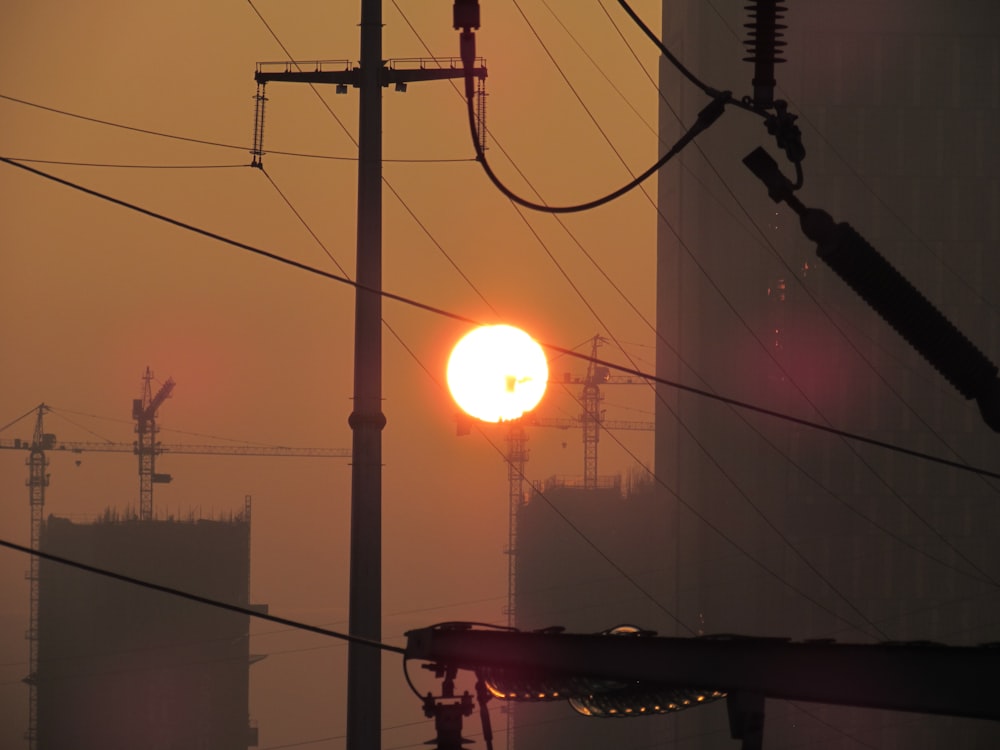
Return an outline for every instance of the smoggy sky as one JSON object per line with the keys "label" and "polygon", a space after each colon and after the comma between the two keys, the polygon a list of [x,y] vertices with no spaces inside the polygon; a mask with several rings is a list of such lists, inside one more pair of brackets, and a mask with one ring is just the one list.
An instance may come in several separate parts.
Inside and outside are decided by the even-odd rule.
{"label": "smoggy sky", "polygon": [[[269,84],[264,148],[335,158],[265,155],[263,172],[250,168],[255,62],[286,59],[269,26],[296,60],[359,59],[359,2],[257,0],[256,11],[248,2],[97,3],[3,0],[0,9],[0,156],[127,167],[34,164],[37,168],[189,223],[332,272],[354,274],[358,96],[297,84]],[[0,424],[11,422],[43,402],[53,407],[45,426],[62,440],[133,441],[131,407],[146,367],[178,384],[159,414],[163,442],[201,444],[221,438],[271,445],[350,448],[354,290],[97,200],[7,165],[0,165],[0,230],[3,369]],[[654,208],[640,191],[595,212],[558,219],[514,209],[488,182],[472,158],[463,100],[447,81],[384,91],[384,288],[480,321],[518,324],[543,341],[587,352],[590,337],[613,328],[640,367],[653,370]],[[501,429],[456,437],[455,409],[442,387],[447,352],[468,326],[393,302],[386,302],[384,348],[384,638],[401,645],[404,630],[454,618],[504,623],[508,494]],[[587,3],[524,0],[522,17],[513,3],[484,3],[477,50],[486,60],[490,159],[511,186],[533,198],[525,179],[554,205],[591,199],[625,182],[646,167],[656,158],[656,53],[611,1]],[[209,516],[241,509],[246,495],[253,496],[252,596],[274,613],[336,628],[346,628],[350,468],[346,460],[167,455],[157,465],[175,481],[155,488],[155,512]],[[340,737],[302,746],[340,748],[344,731],[345,649],[341,644],[264,623],[253,625],[252,651],[269,657],[252,668],[251,717],[260,722],[262,748]],[[136,459],[127,453],[52,457],[45,512],[85,521],[103,510],[137,505]],[[17,747],[27,723],[26,557],[4,550],[0,555],[0,746]],[[449,2],[384,2],[384,55],[393,58],[458,55]],[[407,746],[432,735],[393,658],[386,658],[383,747]],[[30,538],[25,453],[0,450],[0,525],[3,537],[26,545]],[[528,477],[583,474],[581,435],[575,430],[533,430]],[[635,431],[601,445],[601,475],[652,465],[652,434]],[[608,419],[649,421],[653,398],[645,387],[606,389]],[[569,420],[580,410],[572,396],[555,387],[536,413]],[[28,106],[14,99],[159,133],[237,146],[226,148],[121,129]],[[659,25],[658,2],[639,0],[634,5],[654,29]],[[540,37],[605,133],[599,130],[547,56]],[[551,372],[583,375],[583,363],[554,358]],[[30,439],[32,414],[0,434]],[[283,194],[323,244],[319,245],[283,198]]]}
{"label": "smoggy sky", "polygon": [[[355,275],[358,93],[277,81],[267,86],[263,171],[249,167],[257,61],[301,60],[359,59],[360,1],[284,0],[151,3],[0,0],[0,154],[143,207],[331,273]],[[160,440],[175,444],[233,443],[350,449],[354,289],[149,218],[0,163],[1,437],[30,439],[37,404],[51,405],[45,429],[65,441],[133,441],[132,405],[146,367],[177,386],[159,412]],[[463,98],[448,81],[383,90],[383,285],[386,290],[481,322],[519,325],[543,342],[587,353],[595,333],[621,342],[600,349],[601,358],[654,371],[656,179],[608,206],[559,218],[517,209],[491,185],[473,158]],[[816,306],[800,305],[813,397],[839,427],[868,432],[877,403],[900,428],[889,436],[941,448],[937,438],[899,405],[893,383],[928,385],[941,397],[911,405],[923,424],[964,436],[963,457],[976,466],[995,463],[995,442],[975,411],[836,279],[801,278],[816,254],[738,161],[769,138],[756,119],[731,111],[660,177],[710,158],[722,171],[691,191],[711,195],[696,223],[738,240],[728,253],[692,253],[706,277],[680,292],[706,312],[705,360],[717,371],[682,375],[691,384],[711,383],[737,399],[778,393],[782,375],[740,312],[760,310],[778,276],[790,271],[789,289],[818,289]],[[388,299],[384,302],[383,637],[402,646],[404,631],[450,619],[505,623],[509,494],[502,427],[456,435],[456,409],[443,387],[448,352],[469,325]],[[556,205],[590,200],[622,185],[657,159],[658,53],[612,0],[483,0],[477,52],[486,60],[488,155],[497,173],[517,192]],[[906,71],[917,57],[890,47],[882,49],[862,35],[832,70],[793,44],[780,74],[803,116],[809,200],[834,201],[809,169],[836,176],[842,215],[871,238],[995,361],[998,355],[995,296],[983,279],[995,278],[995,254],[940,254],[946,238],[932,235],[942,212],[904,182],[923,165],[909,162],[892,179],[864,181],[865,153],[883,157],[894,144],[933,143],[935,156],[976,176],[996,148],[996,86],[981,88],[982,109],[964,137],[953,122],[924,118],[876,121],[865,131],[823,107],[832,80],[846,99],[884,84],[868,70]],[[252,597],[278,615],[346,630],[350,483],[349,460],[166,454],[156,464],[174,483],[155,487],[154,513],[183,517],[228,515],[253,498]],[[252,667],[250,716],[260,724],[260,747],[343,747],[347,650],[341,643],[266,623],[252,624],[251,652],[268,656]],[[52,456],[45,512],[84,521],[138,504],[136,458],[127,452]],[[27,724],[28,559],[0,549],[0,747],[19,747]],[[456,56],[460,50],[448,0],[384,0],[384,57]],[[749,94],[752,69],[742,59],[743,0],[713,0],[694,34],[713,45],[674,50],[685,59],[712,60],[713,86]],[[434,733],[404,681],[399,657],[384,657],[383,748],[415,747]],[[531,429],[528,479],[583,475],[582,431]],[[30,520],[24,451],[0,451],[0,537],[27,545]],[[652,470],[653,434],[636,429],[601,438],[599,474]],[[855,3],[853,17],[813,0],[813,29],[894,28],[891,4]],[[723,462],[766,488],[771,475],[744,450],[750,429],[725,413],[717,419]],[[610,385],[603,389],[607,420],[649,422],[655,401],[648,387]],[[535,414],[568,421],[579,413],[578,388],[554,386]],[[893,363],[882,372],[861,363],[821,372],[823,361],[863,358],[853,342]],[[903,533],[921,534],[887,486],[871,492],[881,511],[904,514]],[[725,529],[757,550],[771,543],[732,514]],[[552,377],[583,376],[585,363],[549,352]],[[859,455],[803,442],[802,455],[855,463]],[[926,45],[927,87],[954,79]],[[653,29],[660,29],[660,0],[635,0],[633,6]],[[928,468],[898,461],[895,481],[911,489]],[[995,212],[985,227],[962,226],[964,243],[996,238]],[[975,622],[960,637],[995,641],[991,622]],[[664,88],[702,106],[672,70]],[[780,403],[810,419],[815,413],[798,392]],[[962,66],[995,59],[995,45],[965,56]],[[985,71],[956,67],[967,90]],[[851,370],[851,389],[826,374]],[[796,498],[770,497],[783,513]],[[976,11],[995,21],[996,10],[982,2]],[[947,204],[957,224],[967,207]]]}

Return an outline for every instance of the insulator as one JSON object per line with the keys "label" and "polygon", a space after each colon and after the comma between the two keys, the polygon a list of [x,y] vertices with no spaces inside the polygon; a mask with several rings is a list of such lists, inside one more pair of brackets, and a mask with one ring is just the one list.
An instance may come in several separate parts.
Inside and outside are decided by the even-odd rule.
{"label": "insulator", "polygon": [[251,151],[252,159],[251,166],[262,169],[264,124],[265,104],[267,100],[265,93],[265,83],[258,83],[256,96],[254,96],[255,104],[253,142],[253,146]]}
{"label": "insulator", "polygon": [[486,122],[486,96],[484,78],[479,78],[477,84],[477,119],[478,137],[481,151],[485,152],[487,149],[487,144],[486,139],[487,135]]}
{"label": "insulator", "polygon": [[787,8],[777,0],[755,0],[752,4],[745,7],[749,14],[750,22],[744,25],[748,30],[748,37],[745,42],[749,55],[744,61],[754,63],[754,76],[752,81],[754,89],[754,102],[760,106],[769,107],[773,102],[775,85],[774,72],[774,64],[786,61],[781,56],[782,50],[787,44],[782,40],[783,30],[788,27],[780,23]]}
{"label": "insulator", "polygon": [[817,242],[817,254],[826,263],[966,397],[978,399],[981,407],[995,394],[998,368],[972,343],[929,301],[853,228],[845,223],[835,223],[825,212],[809,209],[802,218],[802,226],[807,236]]}

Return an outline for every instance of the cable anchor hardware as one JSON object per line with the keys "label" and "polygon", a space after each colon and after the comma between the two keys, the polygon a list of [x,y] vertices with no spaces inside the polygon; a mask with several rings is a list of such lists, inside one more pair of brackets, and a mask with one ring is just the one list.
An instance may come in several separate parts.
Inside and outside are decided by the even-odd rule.
{"label": "cable anchor hardware", "polygon": [[[472,714],[474,709],[473,696],[466,690],[456,701],[455,690],[455,679],[458,669],[435,664],[424,664],[423,668],[433,671],[436,677],[443,680],[441,696],[435,696],[429,691],[423,699],[423,710],[425,717],[435,719],[436,737],[424,744],[436,746],[436,750],[463,750],[464,745],[472,744],[472,740],[461,737],[463,718]],[[490,739],[487,740],[489,750],[492,750]]]}

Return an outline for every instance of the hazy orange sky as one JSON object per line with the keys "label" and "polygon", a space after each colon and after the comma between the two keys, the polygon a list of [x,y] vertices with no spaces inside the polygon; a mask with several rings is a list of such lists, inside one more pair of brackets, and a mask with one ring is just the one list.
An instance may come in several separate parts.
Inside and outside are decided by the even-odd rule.
{"label": "hazy orange sky", "polygon": [[[133,440],[130,410],[146,366],[178,386],[159,414],[163,442],[206,443],[210,436],[271,445],[349,448],[352,383],[353,290],[130,212],[0,164],[0,221],[3,375],[0,425],[45,402],[53,407],[45,428],[63,440]],[[250,167],[255,63],[285,56],[249,2],[151,4],[107,1],[86,4],[6,0],[0,3],[0,95],[141,129],[238,146],[228,149],[110,127],[1,99],[2,156],[130,167],[35,164],[38,168],[233,238],[336,273],[338,269],[283,201],[276,184],[342,267],[354,274],[356,185],[357,91],[344,96],[295,84],[269,84],[264,149],[330,156],[336,159],[265,155],[266,175]],[[384,91],[384,288],[482,321],[518,324],[542,340],[571,348],[612,327],[641,366],[653,371],[653,333],[602,276],[597,266],[652,320],[655,212],[639,192],[597,212],[561,219],[518,211],[492,188],[472,158],[462,99],[448,82]],[[450,618],[504,622],[508,498],[502,430],[456,437],[453,405],[441,387],[447,353],[466,326],[387,301],[384,318],[403,342],[384,337],[384,637],[400,645],[403,631]],[[346,628],[349,467],[346,460],[168,456],[157,464],[175,480],[156,489],[153,508],[160,513],[211,515],[241,509],[245,494],[254,497],[252,595],[276,614]],[[513,3],[484,2],[477,50],[486,60],[491,159],[511,186],[529,192],[497,142],[551,204],[590,199],[623,183],[630,175],[575,99]],[[523,0],[524,13],[633,172],[656,158],[656,90],[598,3]],[[261,748],[344,735],[345,651],[342,644],[256,623],[250,651],[269,655],[252,669],[252,716],[261,726]],[[28,560],[12,552],[0,552],[0,746],[17,747],[27,722],[27,662]],[[137,503],[136,460],[126,453],[52,457],[46,512],[79,519]],[[359,2],[258,0],[255,7],[296,59],[358,59]],[[449,2],[385,1],[385,57],[413,57],[458,55]],[[424,741],[432,731],[403,682],[398,659],[386,657],[384,747]],[[24,452],[0,451],[0,526],[6,539],[28,543],[29,515]],[[533,430],[529,477],[583,474],[581,436],[577,431]],[[608,419],[652,420],[652,398],[645,387],[606,390]],[[602,2],[654,79],[657,55],[610,0]],[[637,462],[609,440],[601,444],[600,473],[627,472]],[[579,406],[556,388],[536,413],[571,418]],[[630,432],[619,437],[647,467],[652,465],[652,433]],[[655,29],[659,25],[658,2],[642,0],[633,5]],[[550,361],[552,373],[584,374],[581,362]],[[0,435],[31,438],[31,416]],[[339,748],[339,738],[304,746]]]}
{"label": "hazy orange sky", "polygon": [[[0,154],[188,223],[331,272],[355,269],[357,94],[287,83],[268,84],[263,171],[250,168],[255,63],[286,59],[276,35],[296,60],[358,59],[360,0],[57,3],[50,0],[0,0]],[[68,441],[133,441],[132,405],[146,367],[178,384],[158,416],[167,443],[249,442],[267,445],[350,448],[354,290],[145,217],[0,163],[0,345],[4,354],[0,415],[1,437],[30,439],[36,405],[51,405],[45,429]],[[606,207],[558,219],[517,209],[496,191],[472,159],[464,102],[453,85],[437,81],[384,90],[384,289],[479,321],[517,324],[543,342],[586,352],[595,333],[622,341],[625,352],[606,346],[601,357],[654,371],[655,180]],[[448,620],[506,622],[508,501],[503,428],[456,436],[456,409],[443,387],[447,354],[469,326],[391,301],[384,302],[383,559],[383,640],[402,646],[404,631]],[[487,61],[489,155],[499,175],[523,195],[558,205],[596,198],[648,167],[662,150],[656,135],[658,53],[611,0],[483,0],[477,52]],[[919,144],[979,177],[982,155],[996,153],[996,87],[986,91],[974,138],[946,137],[948,123],[930,118],[869,122],[869,133],[824,105],[828,85],[850,102],[859,89],[878,99],[869,68],[897,72],[913,61],[860,35],[849,42],[837,73],[792,44],[778,80],[790,82],[808,147],[806,200],[836,201],[863,234],[891,239],[889,255],[995,361],[1000,354],[992,263],[938,253],[955,237],[923,235],[938,207],[905,183],[921,164],[866,183],[864,155],[906,140],[906,154]],[[253,497],[252,596],[275,614],[346,630],[350,472],[348,460],[167,455],[157,465],[174,483],[155,487],[154,513],[226,515]],[[695,223],[724,222],[735,251],[704,253],[704,278],[683,294],[722,321],[702,350],[734,397],[767,392],[813,417],[801,392],[791,393],[739,311],[760,309],[778,275],[793,269],[789,289],[824,287],[795,277],[816,254],[738,162],[753,147],[770,142],[759,122],[732,110],[698,143],[722,168],[720,181],[693,187],[713,197]],[[927,423],[961,436],[970,463],[995,463],[995,444],[975,411],[830,274],[820,304],[803,304],[807,366],[844,356],[835,373],[847,372],[870,349],[892,365],[883,374],[867,361],[848,389],[824,372],[810,372],[817,401],[843,429],[899,431],[891,437],[941,447]],[[252,624],[251,652],[268,657],[252,667],[250,716],[260,725],[260,747],[343,748],[347,649],[340,643],[262,623]],[[80,520],[138,504],[136,458],[129,454],[52,455],[45,512]],[[27,724],[28,559],[0,549],[0,747],[19,747]],[[459,49],[449,0],[383,0],[385,57],[456,56]],[[719,61],[713,86],[749,94],[752,69],[741,61],[745,0],[706,0],[697,35],[715,44],[676,53]],[[398,657],[384,660],[383,749],[416,747],[434,733],[404,682]],[[528,478],[580,477],[584,469],[580,430],[532,429]],[[0,451],[0,536],[27,545],[30,520],[24,451]],[[720,443],[758,489],[803,470],[792,460],[756,467],[760,436],[719,410]],[[600,441],[600,475],[652,469],[652,433],[620,431]],[[927,466],[897,461],[892,484],[872,492],[872,502],[918,540],[924,531],[890,494],[919,484]],[[605,387],[606,419],[650,421],[654,400],[647,387]],[[816,443],[798,447],[836,482],[851,483],[858,454]],[[580,412],[573,395],[556,386],[535,413],[568,420]],[[840,16],[821,0],[805,5],[849,36],[871,18]],[[898,404],[897,381],[943,394],[909,412]],[[633,6],[653,29],[660,29],[660,0],[634,0]],[[961,226],[963,243],[997,237],[995,210],[990,227]],[[785,547],[747,527],[749,546],[787,557]],[[879,23],[892,29],[890,4],[859,2]],[[583,363],[553,356],[549,371],[582,376]],[[991,639],[993,623],[976,621],[961,637]],[[660,174],[667,179],[702,156],[690,151]],[[872,425],[877,403],[904,427]],[[797,500],[790,491],[769,499],[783,513]],[[807,181],[813,164],[835,187]],[[671,72],[664,91],[688,91]],[[41,106],[133,128],[86,121]],[[790,440],[784,424],[766,426]]]}

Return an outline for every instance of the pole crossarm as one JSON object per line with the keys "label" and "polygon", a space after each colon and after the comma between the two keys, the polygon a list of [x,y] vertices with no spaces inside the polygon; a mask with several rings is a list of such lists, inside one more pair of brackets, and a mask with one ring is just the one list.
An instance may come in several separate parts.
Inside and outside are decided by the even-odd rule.
{"label": "pole crossarm", "polygon": [[[273,81],[346,85],[359,88],[363,68],[346,60],[323,60],[319,61],[258,62],[254,78],[259,85]],[[413,82],[462,78],[466,75],[460,58],[402,58],[383,60],[379,78],[382,87]],[[481,80],[488,76],[483,58],[477,58],[478,64],[473,67],[473,75]]]}
{"label": "pole crossarm", "polygon": [[699,688],[778,699],[1000,720],[1000,703],[996,699],[996,680],[1000,670],[1000,646],[969,647],[924,643],[841,644],[827,641],[793,642],[787,639],[725,636],[690,638],[474,630],[461,624],[408,631],[406,657],[469,670],[498,669],[540,679],[581,677],[684,688]]}

